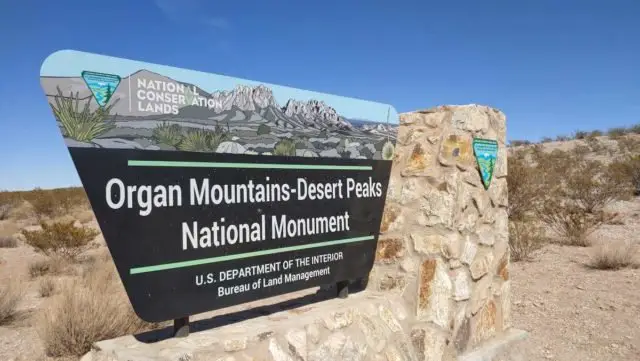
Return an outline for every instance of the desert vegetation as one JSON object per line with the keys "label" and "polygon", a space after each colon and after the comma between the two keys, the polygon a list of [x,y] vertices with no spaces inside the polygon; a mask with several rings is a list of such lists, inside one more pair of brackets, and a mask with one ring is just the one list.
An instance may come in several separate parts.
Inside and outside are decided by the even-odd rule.
{"label": "desert vegetation", "polygon": [[[21,248],[33,250],[35,258],[24,266],[25,278],[20,280],[19,271],[1,275],[12,277],[0,283],[0,326],[10,326],[24,318],[34,325],[43,347],[43,352],[47,357],[58,358],[78,357],[89,351],[91,344],[99,340],[133,333],[158,327],[140,320],[132,310],[107,250],[95,244],[96,238],[100,233],[95,225],[84,225],[72,215],[81,215],[78,210],[88,210],[88,201],[82,188],[67,188],[50,190],[36,189],[24,192],[0,192],[0,204],[7,205],[10,210],[3,221],[24,224],[23,228],[15,234],[7,235],[0,234],[0,247],[7,249]],[[27,312],[19,306],[27,297],[31,287],[33,296],[40,305],[36,312]],[[25,218],[36,218],[35,224]]]}
{"label": "desert vegetation", "polygon": [[568,149],[546,149],[539,144],[519,145],[510,150],[508,166],[509,210],[509,221],[511,258],[515,261],[528,260],[536,250],[551,242],[572,246],[587,247],[593,246],[593,267],[599,269],[616,269],[633,265],[635,261],[636,245],[628,242],[609,242],[599,240],[595,245],[594,233],[604,225],[619,222],[617,213],[609,211],[608,207],[615,202],[630,199],[640,193],[640,157],[637,152],[640,140],[632,131],[615,128],[606,133],[615,136],[615,156],[604,161],[593,158],[593,154],[600,152],[605,145],[590,133],[577,131],[574,140],[586,140],[586,144],[577,143]]}

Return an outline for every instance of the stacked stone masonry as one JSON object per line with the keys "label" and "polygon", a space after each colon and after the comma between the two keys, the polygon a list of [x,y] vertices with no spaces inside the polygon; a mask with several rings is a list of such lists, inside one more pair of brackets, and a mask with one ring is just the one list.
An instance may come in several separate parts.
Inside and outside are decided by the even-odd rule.
{"label": "stacked stone masonry", "polygon": [[[367,282],[367,289],[344,300],[336,299],[312,305],[299,311],[288,311],[194,334],[183,340],[170,340],[145,345],[130,337],[100,342],[83,361],[120,360],[215,360],[234,361],[265,360],[288,361],[355,360],[418,361],[453,361],[479,348],[482,344],[506,334],[510,328],[510,296],[507,206],[507,168],[505,115],[497,110],[486,106],[467,105],[463,106],[444,106],[399,115],[401,123],[374,267]],[[498,140],[499,152],[493,179],[488,190],[483,187],[471,144],[474,137]]]}

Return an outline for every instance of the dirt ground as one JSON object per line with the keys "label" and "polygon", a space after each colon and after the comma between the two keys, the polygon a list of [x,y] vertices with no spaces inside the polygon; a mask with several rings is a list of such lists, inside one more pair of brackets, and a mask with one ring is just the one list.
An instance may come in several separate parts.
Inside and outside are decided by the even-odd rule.
{"label": "dirt ground", "polygon": [[[551,244],[536,252],[532,261],[513,263],[511,267],[512,291],[512,319],[514,327],[528,331],[529,336],[527,340],[518,345],[519,360],[596,361],[640,360],[640,269],[629,268],[616,271],[601,271],[587,267],[593,249],[561,246]],[[19,307],[21,312],[20,317],[8,326],[0,326],[0,360],[27,361],[48,360],[43,356],[43,349],[34,326],[37,321],[38,310],[46,306],[47,300],[38,295],[38,280],[31,280],[28,275],[28,265],[40,256],[24,245],[17,248],[0,248],[0,282],[6,282],[9,278],[18,277],[22,280],[26,294]],[[640,243],[640,197],[630,202],[620,202],[613,205],[612,210],[622,213],[620,224],[608,225],[593,235],[597,241],[618,240],[633,240]],[[33,224],[32,219],[18,222],[14,221],[0,221],[0,236],[14,234],[21,228]],[[96,225],[86,214],[82,217],[86,223]],[[238,310],[248,307],[243,304]]]}

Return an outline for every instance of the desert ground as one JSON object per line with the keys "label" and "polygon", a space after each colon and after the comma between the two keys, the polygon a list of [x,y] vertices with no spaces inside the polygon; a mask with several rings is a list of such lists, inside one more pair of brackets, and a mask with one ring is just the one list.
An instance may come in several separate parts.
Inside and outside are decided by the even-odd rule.
{"label": "desert ground", "polygon": [[[28,197],[13,199],[11,209],[0,220],[0,324],[0,360],[77,360],[92,341],[163,326],[146,324],[133,318],[118,280],[114,275],[109,254],[99,233],[97,223],[86,201],[77,200],[61,207],[45,194],[53,192],[37,190],[27,193]],[[567,360],[640,360],[640,195],[608,199],[601,213],[611,215],[584,234],[580,245],[567,241],[563,235],[541,223],[542,236],[535,239],[511,237],[512,323],[514,327],[528,331],[530,336],[512,352],[509,360]],[[613,149],[614,140],[604,137],[598,144],[584,140],[559,141],[542,144],[544,154],[556,154],[558,149],[566,153],[579,153],[582,158],[607,163],[624,154],[637,157],[640,153],[638,136],[630,141],[625,140]],[[43,234],[39,221],[69,225],[84,232],[67,238],[86,238],[78,244],[78,254],[69,255],[47,243],[36,252],[35,242],[50,234],[69,232],[70,228]],[[528,193],[521,190],[512,194],[512,189],[524,186],[509,178],[510,200],[524,204],[524,215],[531,200],[519,200],[517,195]],[[114,319],[107,330],[98,320],[87,319],[97,308]],[[106,302],[95,295],[108,290],[118,295]],[[536,151],[535,146],[521,145],[515,148]],[[514,215],[513,222],[526,222]],[[240,310],[253,305],[244,305],[234,308]]]}

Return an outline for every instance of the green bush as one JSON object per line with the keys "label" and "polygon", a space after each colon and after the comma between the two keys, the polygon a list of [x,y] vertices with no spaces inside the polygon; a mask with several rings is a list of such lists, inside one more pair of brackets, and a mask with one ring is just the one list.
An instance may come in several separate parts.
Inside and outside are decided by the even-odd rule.
{"label": "green bush", "polygon": [[56,118],[62,125],[64,136],[81,142],[88,142],[112,129],[115,123],[105,121],[114,105],[118,102],[118,99],[106,107],[99,107],[95,110],[90,110],[90,101],[85,102],[81,112],[79,108],[81,100],[77,91],[75,97],[71,91],[69,97],[65,97],[59,87],[57,87],[58,94],[54,99],[55,104],[50,104]]}
{"label": "green bush", "polygon": [[84,251],[84,247],[100,233],[92,228],[85,226],[77,227],[74,225],[75,221],[67,222],[54,222],[52,223],[40,222],[41,229],[32,231],[22,230],[26,243],[32,247],[37,251],[49,256],[62,258],[68,260],[75,260],[78,255]]}

